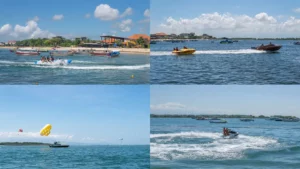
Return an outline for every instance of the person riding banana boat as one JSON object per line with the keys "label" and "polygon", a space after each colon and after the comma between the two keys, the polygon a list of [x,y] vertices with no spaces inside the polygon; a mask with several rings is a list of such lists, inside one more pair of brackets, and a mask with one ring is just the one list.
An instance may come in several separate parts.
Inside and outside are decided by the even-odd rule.
{"label": "person riding banana boat", "polygon": [[183,49],[180,49],[179,51],[178,47],[174,48],[173,47],[173,52],[171,53],[178,55],[188,55],[192,54],[197,50],[190,48],[189,48],[185,46],[184,45]]}

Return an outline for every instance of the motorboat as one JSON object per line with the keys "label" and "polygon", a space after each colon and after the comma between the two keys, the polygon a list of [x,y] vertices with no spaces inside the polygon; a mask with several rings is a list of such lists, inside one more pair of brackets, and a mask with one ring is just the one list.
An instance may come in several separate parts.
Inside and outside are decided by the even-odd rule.
{"label": "motorboat", "polygon": [[64,145],[59,142],[54,142],[54,144],[50,144],[49,147],[54,148],[67,148],[70,146],[68,145]]}
{"label": "motorboat", "polygon": [[211,120],[208,122],[213,123],[227,123],[227,121],[225,120],[219,119],[221,120]]}
{"label": "motorboat", "polygon": [[300,45],[300,44],[299,40],[298,42],[294,42],[294,45]]}
{"label": "motorboat", "polygon": [[272,51],[270,52],[276,51],[280,49],[281,49],[282,46],[280,45],[275,45],[271,43],[269,45],[265,45],[261,44],[263,45],[256,47],[251,47],[251,49],[259,50],[266,51]]}
{"label": "motorboat", "polygon": [[105,50],[101,51],[94,51],[90,52],[91,55],[98,56],[106,56],[115,57],[120,55],[120,51],[116,50]]}
{"label": "motorboat", "polygon": [[248,122],[253,121],[254,121],[254,119],[248,118],[241,118],[240,121]]}
{"label": "motorboat", "polygon": [[191,48],[185,48],[187,49],[183,48],[185,49],[181,49],[177,51],[175,50],[174,49],[172,53],[178,55],[189,55],[193,54],[196,50]]}
{"label": "motorboat", "polygon": [[55,65],[64,66],[69,64],[73,61],[72,60],[68,60],[58,59],[51,62],[45,61],[43,61],[39,60],[34,62],[35,64],[42,65]]}
{"label": "motorboat", "polygon": [[220,44],[232,44],[234,42],[228,39],[225,40],[221,41],[220,40]]}
{"label": "motorboat", "polygon": [[17,50],[16,53],[18,55],[26,55],[30,56],[35,55],[39,55],[40,53],[36,50]]}
{"label": "motorboat", "polygon": [[240,133],[230,130],[229,133],[229,135],[224,135],[223,133],[223,138],[226,139],[230,139],[237,138],[239,134]]}

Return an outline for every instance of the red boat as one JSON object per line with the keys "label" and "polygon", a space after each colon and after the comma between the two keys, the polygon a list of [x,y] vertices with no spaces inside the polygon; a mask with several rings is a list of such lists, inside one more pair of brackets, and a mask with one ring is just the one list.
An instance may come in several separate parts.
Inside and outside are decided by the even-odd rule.
{"label": "red boat", "polygon": [[256,47],[252,47],[252,49],[260,50],[267,51],[276,51],[280,49],[281,49],[282,46],[280,45],[275,45],[271,43],[268,45],[263,45]]}
{"label": "red boat", "polygon": [[18,55],[39,55],[40,53],[38,51],[34,50],[30,51],[28,50],[29,51],[17,50],[16,53]]}

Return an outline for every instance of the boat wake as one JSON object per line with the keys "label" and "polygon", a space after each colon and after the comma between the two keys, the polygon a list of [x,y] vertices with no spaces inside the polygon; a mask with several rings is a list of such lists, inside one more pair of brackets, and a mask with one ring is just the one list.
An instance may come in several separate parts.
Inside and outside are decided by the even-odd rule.
{"label": "boat wake", "polygon": [[274,139],[270,138],[253,136],[239,135],[237,139],[223,139],[222,134],[218,133],[200,132],[180,132],[182,133],[158,134],[151,134],[150,139],[151,137],[151,151],[151,157],[160,159],[165,160],[181,160],[188,159],[192,160],[199,159],[235,159],[244,158],[246,150],[270,150],[270,148],[279,148],[280,144]]}
{"label": "boat wake", "polygon": [[[30,62],[25,62],[7,61],[3,60],[1,61],[0,62],[0,66],[12,66],[27,67],[27,66],[36,68],[55,69],[65,69],[84,70],[133,70],[148,69],[150,68],[150,64],[136,65],[95,65],[89,66],[85,65],[83,66],[77,65],[71,64],[73,65],[68,65],[50,64],[43,64],[39,65],[34,63],[34,61]],[[86,63],[88,62],[82,61],[73,61],[71,62],[78,63]]]}
{"label": "boat wake", "polygon": [[[249,49],[242,49],[238,50],[203,50],[197,51],[193,54],[251,54],[262,53],[266,53],[265,51],[261,51]],[[161,56],[174,55],[171,51],[151,51],[151,56]]]}
{"label": "boat wake", "polygon": [[59,68],[66,69],[83,70],[134,70],[145,69],[150,68],[150,64],[144,64],[146,65],[141,65],[123,66],[114,66],[110,65],[92,66],[40,66],[38,65],[32,67],[43,68]]}

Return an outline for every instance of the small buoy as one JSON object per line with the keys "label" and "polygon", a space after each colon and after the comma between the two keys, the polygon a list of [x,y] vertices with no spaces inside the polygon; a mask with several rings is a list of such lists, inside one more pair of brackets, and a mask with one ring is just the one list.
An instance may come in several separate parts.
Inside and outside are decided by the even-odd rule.
{"label": "small buoy", "polygon": [[131,75],[131,78],[134,78],[134,75]]}

